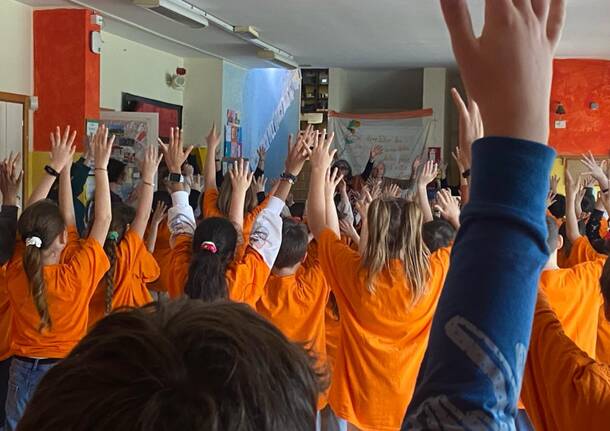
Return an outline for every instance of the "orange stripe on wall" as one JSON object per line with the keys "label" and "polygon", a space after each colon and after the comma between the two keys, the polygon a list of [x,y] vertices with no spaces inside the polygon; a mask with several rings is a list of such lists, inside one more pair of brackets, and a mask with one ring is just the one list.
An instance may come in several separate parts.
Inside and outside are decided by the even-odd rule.
{"label": "orange stripe on wall", "polygon": [[90,19],[93,12],[85,9],[48,9],[34,11],[33,16],[34,38],[34,88],[39,100],[39,109],[34,115],[34,150],[43,151],[50,149],[49,134],[56,126],[70,125],[78,134],[77,143],[80,150],[85,140],[85,122],[86,118],[99,119],[100,85],[100,57],[90,51],[90,32],[99,30],[99,26],[91,24]]}
{"label": "orange stripe on wall", "polygon": [[342,118],[367,119],[377,119],[381,120],[396,119],[403,119],[433,116],[433,109],[422,109],[422,110],[408,111],[389,113],[360,114],[341,113],[334,111],[330,111],[328,114],[329,117]]}

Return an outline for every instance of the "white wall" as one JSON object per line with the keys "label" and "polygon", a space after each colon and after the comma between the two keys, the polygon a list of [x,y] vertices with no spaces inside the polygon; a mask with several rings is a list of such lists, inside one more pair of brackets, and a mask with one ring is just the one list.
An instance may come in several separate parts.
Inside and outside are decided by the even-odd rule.
{"label": "white wall", "polygon": [[101,98],[100,102],[101,107],[121,111],[121,93],[125,92],[148,98],[179,105],[183,105],[183,93],[172,88],[166,84],[166,74],[174,74],[177,67],[183,67],[184,63],[183,58],[131,41],[104,31],[102,35],[103,42],[101,58],[101,79],[100,86]]}
{"label": "white wall", "polygon": [[367,70],[330,68],[329,73],[329,109],[341,112],[360,113],[389,112],[395,111],[420,109],[422,105],[423,81],[423,69],[390,70],[376,69]]}
{"label": "white wall", "polygon": [[33,45],[32,22],[32,8],[12,0],[0,0],[0,91],[5,92],[30,95],[33,93]]}
{"label": "white wall", "polygon": [[447,70],[444,68],[424,68],[423,93],[423,108],[433,108],[433,121],[431,134],[428,141],[428,146],[441,148],[443,159],[446,162],[451,158],[445,144],[446,131],[447,101],[448,97],[447,88]]}
{"label": "white wall", "polygon": [[201,146],[209,130],[214,122],[222,130],[222,99],[223,77],[223,61],[215,58],[185,58],[184,65],[187,70],[187,80],[184,92],[183,126],[185,144],[190,145]]}

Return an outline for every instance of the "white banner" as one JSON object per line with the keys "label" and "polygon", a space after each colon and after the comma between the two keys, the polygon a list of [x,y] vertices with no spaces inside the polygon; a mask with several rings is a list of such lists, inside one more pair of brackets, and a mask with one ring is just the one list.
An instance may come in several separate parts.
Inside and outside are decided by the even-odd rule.
{"label": "white banner", "polygon": [[329,131],[335,133],[335,145],[338,150],[336,158],[348,160],[355,176],[364,170],[369,157],[369,151],[375,145],[382,145],[384,152],[376,161],[384,161],[386,169],[385,176],[398,179],[410,178],[413,161],[424,152],[432,124],[432,109],[386,114],[345,114],[333,112],[329,112]]}

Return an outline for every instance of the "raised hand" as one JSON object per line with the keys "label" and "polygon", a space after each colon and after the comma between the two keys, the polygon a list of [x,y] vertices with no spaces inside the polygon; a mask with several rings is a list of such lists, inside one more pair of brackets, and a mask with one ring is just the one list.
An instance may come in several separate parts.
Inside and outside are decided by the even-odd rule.
{"label": "raised hand", "polygon": [[249,164],[246,160],[242,159],[238,159],[229,170],[229,175],[233,189],[233,193],[244,194],[246,193],[252,182],[253,174],[250,170]]}
{"label": "raised hand", "polygon": [[220,145],[220,134],[217,129],[216,124],[214,123],[208,134],[206,138],[206,142],[208,150],[209,151],[213,154],[216,154],[216,152]]}
{"label": "raised hand", "polygon": [[155,209],[152,215],[151,214],[150,222],[151,226],[159,226],[160,223],[165,219],[167,215],[167,211],[168,207],[167,206],[163,201],[159,200]]}
{"label": "raised hand", "polygon": [[464,167],[461,173],[471,168],[471,150],[473,142],[483,136],[484,132],[482,120],[478,106],[474,100],[468,97],[468,105],[467,107],[456,88],[452,88],[451,92],[452,98],[459,114],[459,144],[455,154],[459,157],[458,167],[460,164]]}
{"label": "raised hand", "polygon": [[23,171],[20,166],[21,157],[19,153],[14,154],[11,152],[10,156],[0,163],[0,192],[3,198],[3,205],[8,205],[13,206],[17,205],[17,198],[23,176]]}
{"label": "raised hand", "polygon": [[352,240],[353,242],[358,243],[360,239],[360,237],[353,224],[349,219],[345,218],[339,220],[339,224],[340,232],[344,235]]}
{"label": "raised hand", "polygon": [[328,199],[332,199],[336,190],[338,185],[343,181],[343,175],[339,174],[338,168],[331,169],[329,168],[326,173],[325,180],[325,195]]}
{"label": "raised hand", "polygon": [[96,170],[106,170],[112,150],[112,148],[115,138],[114,134],[110,139],[108,135],[108,129],[104,124],[98,127],[96,134],[93,136],[92,149],[94,157],[95,167]]}
{"label": "raised hand", "polygon": [[263,146],[260,146],[257,150],[257,154],[259,159],[259,163],[263,162],[264,163],[266,159],[266,155],[267,151]]}
{"label": "raised hand", "polygon": [[74,142],[76,135],[76,131],[70,132],[70,126],[65,127],[63,135],[58,125],[55,132],[50,134],[51,145],[52,147],[50,155],[51,160],[49,165],[57,172],[61,172],[66,166],[70,169],[73,157],[75,153],[76,149]]}
{"label": "raised hand", "polygon": [[486,0],[485,25],[479,38],[474,36],[467,0],[441,0],[442,11],[451,37],[454,53],[469,95],[479,104],[487,135],[520,138],[546,144],[548,136],[550,87],[551,83],[553,57],[561,35],[565,13],[565,0],[509,1]]}
{"label": "raised hand", "polygon": [[437,193],[435,209],[437,209],[440,213],[441,217],[450,222],[454,227],[459,228],[460,207],[459,200],[455,197],[451,195],[451,191],[447,189],[442,189]]}
{"label": "raised hand", "polygon": [[197,191],[201,193],[204,188],[204,179],[202,175],[198,174],[197,175],[193,175],[192,180],[190,185],[192,189]]}
{"label": "raised hand", "polygon": [[265,188],[267,183],[267,178],[263,175],[260,176],[260,177],[254,180],[255,190],[258,193],[265,192]]}
{"label": "raised hand", "polygon": [[337,150],[330,148],[334,137],[334,132],[327,140],[326,135],[326,130],[320,134],[316,132],[313,141],[313,148],[309,152],[309,158],[313,168],[327,170],[331,165]]}
{"label": "raised hand", "polygon": [[368,191],[364,191],[362,194],[360,199],[356,202],[355,206],[357,211],[360,216],[361,220],[363,221],[367,219],[368,210],[370,205],[374,199]]}
{"label": "raised hand", "polygon": [[401,195],[401,190],[399,186],[395,184],[391,184],[386,187],[385,188],[382,193],[383,197],[388,198],[399,198]]}
{"label": "raised hand", "polygon": [[149,184],[153,183],[155,175],[158,170],[159,165],[163,157],[162,154],[159,154],[158,150],[154,145],[149,145],[144,151],[144,156],[141,162],[141,169],[142,181]]}
{"label": "raised hand", "polygon": [[437,176],[439,171],[438,168],[438,164],[435,162],[430,160],[425,163],[421,172],[418,178],[418,186],[426,186],[434,180]]}
{"label": "raised hand", "polygon": [[307,133],[303,134],[300,133],[297,138],[296,142],[293,142],[293,136],[289,134],[288,145],[288,152],[285,163],[285,172],[297,177],[300,173],[309,154],[308,148],[308,141],[310,137]]}
{"label": "raised hand", "polygon": [[182,166],[191,152],[193,147],[192,145],[184,149],[183,146],[183,135],[180,128],[171,128],[170,135],[170,140],[169,144],[165,144],[158,138],[159,145],[163,154],[165,161],[170,173],[180,174]]}
{"label": "raised hand", "polygon": [[575,198],[579,187],[579,184],[573,178],[567,167],[566,167],[564,175],[566,194],[566,198],[573,197]]}
{"label": "raised hand", "polygon": [[369,160],[372,162],[374,162],[378,156],[382,155],[383,153],[383,147],[380,145],[375,145],[371,148],[370,153]]}
{"label": "raised hand", "polygon": [[607,161],[605,160],[598,164],[591,152],[587,154],[583,154],[583,159],[582,157],[581,162],[589,171],[582,174],[588,175],[592,175],[599,184],[602,189],[604,190],[608,189],[608,179],[605,172],[607,167]]}

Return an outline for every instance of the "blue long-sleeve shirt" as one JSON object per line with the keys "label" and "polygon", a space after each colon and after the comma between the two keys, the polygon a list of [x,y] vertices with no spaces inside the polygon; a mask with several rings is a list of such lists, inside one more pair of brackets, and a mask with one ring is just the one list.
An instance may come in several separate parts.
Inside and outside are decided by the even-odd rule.
{"label": "blue long-sleeve shirt", "polygon": [[461,226],[452,251],[450,268],[433,322],[428,348],[420,370],[414,396],[406,414],[402,429],[417,430],[512,430],[531,330],[540,273],[548,258],[546,243],[545,201],[549,186],[549,178],[555,152],[545,146],[527,141],[492,137],[479,140],[473,146],[472,182],[470,200],[461,214]]}

